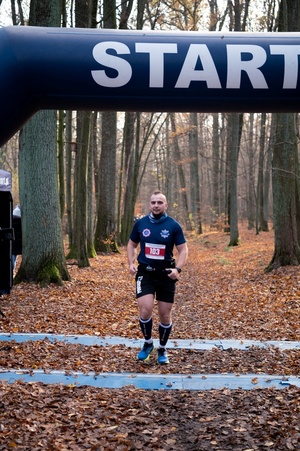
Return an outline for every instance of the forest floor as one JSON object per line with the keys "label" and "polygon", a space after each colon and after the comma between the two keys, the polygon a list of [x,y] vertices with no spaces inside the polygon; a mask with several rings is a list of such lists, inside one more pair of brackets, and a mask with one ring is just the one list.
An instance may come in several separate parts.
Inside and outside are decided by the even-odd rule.
{"label": "forest floor", "polygon": [[[219,450],[300,450],[300,388],[295,387],[242,390],[142,390],[130,385],[120,389],[111,389],[69,385],[16,382],[12,384],[0,382],[0,450],[100,450],[125,451],[129,450],[186,451]],[[225,340],[285,340],[300,341],[300,267],[283,267],[266,274],[264,270],[272,258],[274,246],[273,231],[258,234],[240,226],[240,245],[228,248],[229,235],[215,231],[189,237],[189,260],[180,277],[173,312],[173,330],[170,340],[182,339]],[[0,333],[15,333],[82,334],[102,337],[113,336],[141,339],[134,290],[134,278],[129,275],[125,248],[121,248],[121,254],[99,255],[90,261],[90,268],[79,269],[74,261],[67,262],[71,280],[60,287],[52,285],[43,289],[34,284],[21,284],[14,286],[10,294],[0,298],[0,307],[6,316],[0,320]],[[42,340],[25,342],[7,341],[2,335],[0,343],[0,371],[11,369],[41,369],[48,372],[55,370],[86,372],[122,372],[156,374],[278,374],[300,376],[300,349],[285,350],[274,347],[252,347],[246,351],[233,349],[229,352],[218,348],[211,350],[169,349],[170,365],[158,366],[154,357],[147,364],[136,361],[137,349],[124,346],[87,346],[59,341]],[[154,338],[158,338],[157,332],[158,320],[155,308],[154,318]]]}

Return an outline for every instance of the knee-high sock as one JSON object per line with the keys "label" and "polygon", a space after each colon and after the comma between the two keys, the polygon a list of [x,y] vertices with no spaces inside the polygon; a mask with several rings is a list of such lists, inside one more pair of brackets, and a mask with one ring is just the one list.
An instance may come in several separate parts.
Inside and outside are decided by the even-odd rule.
{"label": "knee-high sock", "polygon": [[168,324],[168,325],[160,323],[159,326],[159,342],[161,347],[165,347],[166,345],[172,329],[172,323]]}
{"label": "knee-high sock", "polygon": [[139,320],[140,327],[143,335],[146,341],[151,341],[152,337],[152,317],[147,320],[145,320],[141,318]]}

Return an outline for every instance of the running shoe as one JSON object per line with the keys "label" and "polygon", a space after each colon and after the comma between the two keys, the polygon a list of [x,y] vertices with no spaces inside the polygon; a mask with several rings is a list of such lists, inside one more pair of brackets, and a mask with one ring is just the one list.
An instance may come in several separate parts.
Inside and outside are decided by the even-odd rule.
{"label": "running shoe", "polygon": [[167,356],[167,351],[163,348],[158,348],[158,355],[157,362],[160,364],[167,364],[169,363],[168,354]]}
{"label": "running shoe", "polygon": [[151,353],[153,352],[154,348],[154,344],[152,343],[147,343],[145,342],[143,346],[143,347],[138,354],[137,359],[143,361],[147,361],[149,358]]}

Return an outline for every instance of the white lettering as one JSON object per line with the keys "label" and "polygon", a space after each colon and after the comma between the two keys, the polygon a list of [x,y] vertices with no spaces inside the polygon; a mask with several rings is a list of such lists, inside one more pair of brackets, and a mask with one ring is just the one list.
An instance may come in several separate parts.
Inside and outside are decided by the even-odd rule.
{"label": "white lettering", "polygon": [[118,54],[130,54],[130,50],[125,44],[111,41],[106,41],[108,42],[103,42],[96,45],[93,50],[93,57],[98,63],[115,70],[117,73],[117,77],[107,77],[105,70],[95,70],[91,71],[94,81],[101,86],[114,88],[123,86],[127,84],[130,80],[132,75],[132,69],[130,64],[125,60],[115,55],[107,53],[108,50],[114,50]]}
{"label": "white lettering", "polygon": [[[210,53],[206,45],[204,44],[191,44],[188,51],[175,87],[176,88],[188,88],[192,80],[193,81],[205,81],[208,88],[213,89],[220,89],[221,85],[217,71],[214,62]],[[196,67],[199,57],[202,64],[202,70],[196,70]]]}
{"label": "white lettering", "polygon": [[[259,69],[266,61],[267,57],[265,50],[261,47],[256,45],[235,45],[227,44],[227,83],[226,88],[231,89],[239,89],[241,84],[241,75],[242,71],[246,72],[254,89],[269,89],[263,74]],[[242,60],[242,53],[248,53],[252,55],[251,60]]]}
{"label": "white lettering", "polygon": [[169,43],[136,43],[135,49],[137,53],[149,53],[149,88],[162,88],[164,85],[164,55],[167,53],[177,53],[177,44]]}
{"label": "white lettering", "polygon": [[[173,62],[171,66],[166,66],[166,54],[178,54],[178,47],[176,43],[162,43],[136,42],[135,47],[136,54],[145,53],[149,55],[149,88],[164,88],[166,73],[178,70],[179,75],[174,87],[186,89],[190,87],[191,82],[205,82],[208,89],[222,89],[221,83],[217,69],[222,70],[215,62],[206,44],[190,44],[181,68]],[[267,82],[261,68],[267,62],[267,52],[262,46],[251,44],[228,44],[226,48],[227,52],[227,72],[226,89],[241,89],[242,73],[245,73],[254,89],[269,89]],[[93,58],[105,68],[91,71],[94,81],[101,86],[111,88],[116,88],[124,86],[130,82],[135,66],[130,64],[135,63],[138,71],[138,59],[134,59],[132,63],[118,55],[131,55],[130,48],[124,43],[112,41],[98,43],[93,49]],[[270,54],[282,56],[284,61],[283,72],[283,82],[282,89],[296,89],[298,81],[300,45],[270,45]],[[270,67],[267,72],[270,73]]]}
{"label": "white lettering", "polygon": [[4,186],[8,186],[9,184],[9,178],[7,177],[0,177],[0,184]]}
{"label": "white lettering", "polygon": [[297,85],[298,77],[298,57],[300,54],[300,45],[270,45],[270,50],[271,54],[276,55],[284,55],[284,72],[283,85],[283,89],[296,89]]}

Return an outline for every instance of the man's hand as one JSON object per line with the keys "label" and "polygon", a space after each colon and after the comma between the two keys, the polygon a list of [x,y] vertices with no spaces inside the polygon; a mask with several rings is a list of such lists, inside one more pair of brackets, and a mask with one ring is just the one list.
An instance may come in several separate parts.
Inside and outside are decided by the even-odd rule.
{"label": "man's hand", "polygon": [[131,275],[135,275],[137,271],[137,268],[134,263],[132,264],[130,264],[129,269],[129,271]]}
{"label": "man's hand", "polygon": [[127,256],[129,267],[129,271],[131,275],[135,275],[137,271],[137,268],[134,262],[136,258],[136,248],[137,250],[138,243],[135,243],[131,240],[129,240],[127,247]]}
{"label": "man's hand", "polygon": [[168,274],[168,278],[169,277],[174,280],[179,280],[179,273],[177,269],[175,268],[168,268],[165,270]]}

